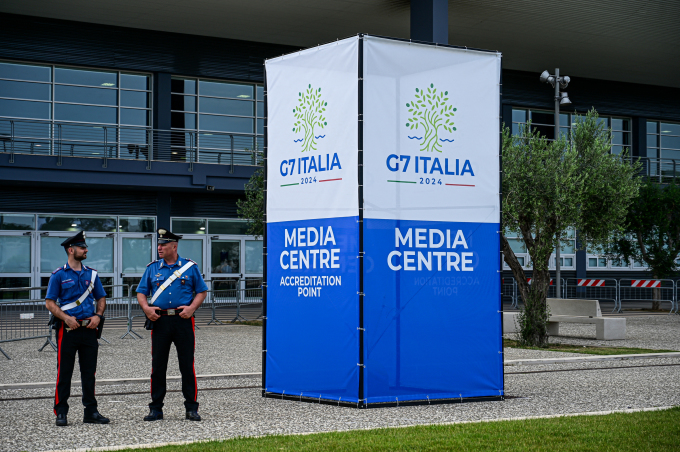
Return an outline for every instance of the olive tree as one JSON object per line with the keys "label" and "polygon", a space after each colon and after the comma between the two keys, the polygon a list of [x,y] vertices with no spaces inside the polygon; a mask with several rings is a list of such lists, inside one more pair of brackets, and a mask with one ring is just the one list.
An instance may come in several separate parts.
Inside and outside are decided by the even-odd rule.
{"label": "olive tree", "polygon": [[[641,187],[639,195],[633,202],[628,212],[624,233],[616,236],[606,253],[608,257],[628,260],[632,258],[647,265],[654,279],[666,278],[675,276],[679,270],[678,259],[680,255],[680,186],[673,184],[662,186],[648,179]],[[660,289],[653,289],[652,309],[660,310]]]}
{"label": "olive tree", "polygon": [[[568,140],[564,137],[551,141],[533,130],[530,123],[520,129],[520,134],[513,136],[508,128],[504,128],[502,156],[503,165],[502,216],[504,232],[501,238],[501,251],[517,282],[519,293],[524,301],[524,307],[518,318],[520,342],[527,345],[544,346],[547,342],[547,322],[549,314],[545,305],[550,281],[549,264],[551,256],[559,241],[567,240],[568,229],[579,229],[582,244],[604,246],[613,233],[622,231],[628,207],[638,192],[639,182],[635,176],[637,168],[619,156],[610,154],[611,134],[598,119],[596,111],[592,110],[584,116],[577,117]],[[510,246],[504,233],[516,233],[524,242],[533,266],[532,284],[528,284],[525,272]]]}
{"label": "olive tree", "polygon": [[247,233],[257,238],[262,236],[264,232],[264,203],[265,199],[264,182],[264,168],[258,168],[252,175],[250,179],[245,185],[245,200],[237,200],[237,212],[240,217],[247,220],[248,226]]}

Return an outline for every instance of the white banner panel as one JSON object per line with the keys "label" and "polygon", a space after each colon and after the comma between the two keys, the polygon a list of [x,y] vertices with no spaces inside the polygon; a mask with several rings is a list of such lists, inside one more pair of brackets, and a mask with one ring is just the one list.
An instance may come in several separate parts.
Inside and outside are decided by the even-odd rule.
{"label": "white banner panel", "polygon": [[485,223],[499,223],[499,106],[501,54],[418,44],[366,36],[364,43],[364,211],[365,218]]}
{"label": "white banner panel", "polygon": [[268,125],[268,170],[267,213],[269,222],[345,217],[358,215],[357,160],[358,138],[358,39],[355,37],[266,61]]}

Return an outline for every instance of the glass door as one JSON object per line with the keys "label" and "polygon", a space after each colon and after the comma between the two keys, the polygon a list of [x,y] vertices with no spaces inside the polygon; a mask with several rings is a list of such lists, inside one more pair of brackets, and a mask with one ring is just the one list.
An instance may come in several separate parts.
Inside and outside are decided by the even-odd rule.
{"label": "glass door", "polygon": [[[16,288],[33,286],[36,282],[32,276],[33,258],[33,232],[2,232],[0,235],[0,287],[5,288]],[[28,291],[20,292],[8,292],[0,292],[0,300],[9,299],[28,299],[39,296],[38,292],[32,294]]]}
{"label": "glass door", "polygon": [[242,245],[242,239],[237,236],[219,235],[210,237],[209,246],[209,279],[212,280],[212,288],[215,290],[223,290],[242,289],[243,272]]}
{"label": "glass door", "polygon": [[[114,250],[116,249],[115,234],[89,233],[85,234],[88,247],[88,258],[83,262],[86,266],[96,269],[103,286],[118,284],[119,278],[116,277],[114,266]],[[67,261],[67,255],[61,244],[66,238],[73,236],[74,232],[61,232],[57,233],[43,232],[39,235],[37,250],[38,273],[41,286],[47,286],[52,272],[57,268],[63,266]],[[119,288],[105,288],[108,297],[120,297],[122,293]],[[44,289],[39,297],[45,297]]]}
{"label": "glass door", "polygon": [[[118,264],[118,268],[120,271],[119,284],[129,287],[132,295],[135,296],[136,292],[135,290],[148,264],[154,260],[157,255],[155,243],[156,243],[156,234],[119,234],[119,249],[117,254]],[[122,296],[128,296],[127,287],[123,287],[123,291]]]}
{"label": "glass door", "polygon": [[[180,257],[188,258],[196,262],[200,272],[205,280],[206,275],[205,268],[205,253],[204,253],[206,237],[203,235],[196,235],[184,234],[182,239],[178,240],[178,253]],[[156,258],[158,258],[156,253]]]}

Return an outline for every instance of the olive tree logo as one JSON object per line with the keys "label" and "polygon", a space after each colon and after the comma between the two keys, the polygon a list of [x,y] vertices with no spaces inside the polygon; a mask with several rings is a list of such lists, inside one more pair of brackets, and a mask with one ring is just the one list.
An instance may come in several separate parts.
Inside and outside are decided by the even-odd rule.
{"label": "olive tree logo", "polygon": [[297,133],[304,130],[304,138],[296,139],[293,142],[301,142],[302,152],[312,150],[316,150],[316,140],[326,137],[323,135],[315,135],[315,128],[320,127],[322,130],[327,124],[324,114],[328,103],[321,99],[321,88],[315,89],[309,84],[308,88],[305,92],[300,92],[297,107],[293,109],[295,120],[293,128],[293,132]]}
{"label": "olive tree logo", "polygon": [[406,126],[409,130],[420,129],[424,133],[424,137],[409,136],[410,139],[417,139],[420,143],[420,151],[433,151],[442,152],[441,148],[444,142],[451,142],[452,140],[439,138],[440,128],[451,133],[457,129],[453,125],[453,117],[458,109],[446,104],[449,100],[448,95],[448,91],[438,92],[432,82],[426,91],[416,88],[415,100],[406,104],[410,116],[407,120]]}

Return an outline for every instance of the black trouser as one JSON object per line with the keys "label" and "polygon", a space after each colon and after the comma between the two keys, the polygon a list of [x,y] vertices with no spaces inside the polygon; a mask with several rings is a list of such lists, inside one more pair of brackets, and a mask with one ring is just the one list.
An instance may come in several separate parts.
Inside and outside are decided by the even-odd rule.
{"label": "black trouser", "polygon": [[195,335],[195,329],[194,318],[184,319],[178,315],[173,316],[162,316],[153,323],[153,328],[151,332],[152,345],[151,402],[149,406],[152,410],[161,411],[164,405],[163,401],[166,394],[166,373],[171,344],[174,343],[177,351],[179,366],[182,378],[182,390],[185,400],[184,404],[187,411],[194,411],[198,410],[197,394],[198,390],[194,365]]}
{"label": "black trouser", "polygon": [[74,369],[76,351],[78,354],[82,387],[82,402],[85,407],[85,415],[90,415],[97,412],[97,402],[95,398],[95,378],[98,352],[97,329],[88,329],[82,326],[74,330],[67,331],[63,322],[57,332],[57,379],[54,409],[55,415],[62,414],[67,414],[69,409],[68,400],[71,390],[71,381]]}

